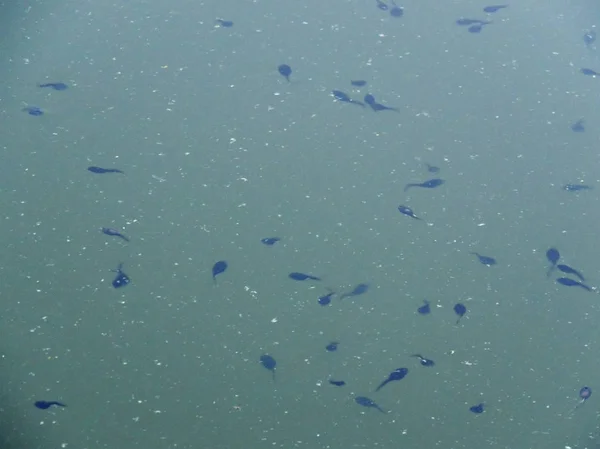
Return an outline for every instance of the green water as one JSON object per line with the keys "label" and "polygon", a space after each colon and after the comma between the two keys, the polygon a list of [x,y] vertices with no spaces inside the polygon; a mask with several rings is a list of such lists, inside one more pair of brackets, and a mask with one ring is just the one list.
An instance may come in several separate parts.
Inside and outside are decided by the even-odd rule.
{"label": "green water", "polygon": [[[146,2],[0,3],[0,174],[0,293],[1,365],[0,440],[3,448],[324,448],[596,448],[600,444],[595,396],[574,412],[581,386],[597,387],[600,303],[598,295],[559,286],[546,277],[545,249],[559,247],[565,262],[582,270],[594,287],[600,282],[597,272],[598,189],[576,194],[560,190],[563,183],[598,182],[598,80],[577,73],[581,66],[600,69],[597,53],[584,47],[581,36],[596,23],[597,4],[523,1],[493,16],[494,23],[475,36],[452,23],[459,17],[481,17],[482,3],[405,4],[405,17],[393,20],[370,1]],[[400,112],[375,112],[331,100],[330,90],[341,89],[359,100],[366,91]],[[362,281],[372,285],[368,294],[321,308],[316,300],[330,288],[343,293]],[[425,162],[440,166],[444,187],[403,191],[404,184],[427,180]],[[392,370],[406,366],[408,378],[372,393]],[[117,291],[110,285],[119,262],[133,283]],[[323,276],[322,283],[294,282],[286,277],[292,270]],[[264,352],[277,358],[276,382],[257,360]],[[119,229],[131,238],[129,245],[98,232],[102,225]],[[90,165],[121,168],[127,175],[94,175],[85,170]],[[356,406],[354,396],[372,397],[388,414]],[[32,403],[39,399],[65,401],[65,409],[37,410]],[[36,88],[37,83],[56,81],[71,85],[64,93]],[[227,260],[230,268],[213,283],[210,269],[217,260]],[[499,265],[484,268],[469,252],[495,256]],[[451,307],[460,300],[470,309],[458,326]],[[413,220],[398,213],[398,204],[409,204],[423,221]],[[436,361],[436,367],[423,368],[410,355],[418,352]],[[35,118],[20,111],[26,105],[40,106],[46,114]],[[294,70],[289,84],[276,71],[282,62]],[[584,116],[587,132],[574,134],[568,126]],[[424,299],[431,301],[432,315],[415,314]],[[367,79],[368,89],[352,90],[350,79]],[[216,17],[234,21],[233,28],[214,28]],[[261,237],[282,237],[273,248],[260,244]],[[475,416],[468,409],[483,401],[485,413]],[[327,384],[330,377],[348,382],[341,389]],[[335,354],[323,349],[333,340],[341,342]]]}

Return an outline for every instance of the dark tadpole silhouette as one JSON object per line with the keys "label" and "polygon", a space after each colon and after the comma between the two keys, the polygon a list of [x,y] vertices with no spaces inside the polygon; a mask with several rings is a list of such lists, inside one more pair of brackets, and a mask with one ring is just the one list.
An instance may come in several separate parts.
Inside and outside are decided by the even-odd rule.
{"label": "dark tadpole silhouette", "polygon": [[289,273],[288,277],[293,280],[300,281],[310,280],[319,281],[321,280],[321,278],[311,275],[303,273],[297,272],[291,272],[293,273]]}
{"label": "dark tadpole silhouette", "polygon": [[428,172],[433,173],[439,173],[440,169],[439,167],[432,165],[428,163],[425,163],[425,165],[427,169]]}
{"label": "dark tadpole silhouette", "polygon": [[577,409],[581,407],[590,398],[592,394],[592,390],[591,388],[587,386],[583,386],[579,391],[579,397],[580,399],[573,409],[568,413],[571,414],[577,411]]}
{"label": "dark tadpole silhouette", "polygon": [[125,241],[129,243],[130,239],[118,231],[114,229],[110,228],[102,227],[101,230],[103,234],[110,236],[114,236],[120,238]]}
{"label": "dark tadpole silhouette", "polygon": [[359,397],[355,397],[355,401],[358,405],[369,408],[374,408],[381,412],[382,413],[388,413],[382,409],[378,404],[371,399],[367,397],[361,396],[357,396]]}
{"label": "dark tadpole silhouette", "polygon": [[592,393],[592,391],[590,387],[585,386],[581,388],[579,392],[579,396],[581,399],[575,408],[579,407],[583,404],[591,397]]}
{"label": "dark tadpole silhouette", "polygon": [[414,187],[417,187],[431,189],[436,188],[446,183],[445,182],[444,180],[438,178],[434,178],[421,183],[412,183],[406,184],[405,188],[404,189],[405,192]]}
{"label": "dark tadpole silhouette", "polygon": [[399,212],[402,214],[417,220],[422,220],[421,218],[417,217],[414,213],[414,212],[410,207],[402,205],[401,204],[398,208]]}
{"label": "dark tadpole silhouette", "polygon": [[546,257],[547,259],[550,263],[551,264],[547,272],[547,277],[549,277],[552,272],[555,268],[561,256],[560,255],[559,251],[555,248],[549,248],[546,252]]}
{"label": "dark tadpole silhouette", "polygon": [[411,357],[414,357],[419,358],[419,362],[422,366],[429,367],[434,366],[435,364],[434,360],[428,359],[419,354],[412,354]]}
{"label": "dark tadpole silhouette", "polygon": [[226,271],[228,267],[228,263],[225,261],[218,261],[213,265],[212,270],[212,277],[214,282],[216,283],[216,277]]}
{"label": "dark tadpole silhouette", "polygon": [[67,89],[68,85],[62,82],[49,82],[51,83],[46,83],[38,84],[38,87],[43,88],[50,88],[57,91],[63,91]]}
{"label": "dark tadpole silhouette", "polygon": [[557,269],[566,274],[570,274],[575,276],[578,277],[581,282],[585,282],[585,279],[583,275],[577,270],[567,265],[561,264],[556,265]]}
{"label": "dark tadpole silhouette", "polygon": [[406,368],[398,368],[389,374],[386,380],[385,380],[377,387],[376,392],[392,381],[398,381],[404,379],[408,373],[408,369]]}
{"label": "dark tadpole silhouette", "polygon": [[289,83],[290,81],[290,77],[292,73],[292,70],[290,66],[286,64],[282,64],[278,66],[278,71],[282,77],[283,76]]}
{"label": "dark tadpole silhouette", "polygon": [[353,297],[365,294],[369,289],[369,284],[363,283],[356,285],[352,291],[345,293],[340,296],[340,299],[348,298],[349,297]]}
{"label": "dark tadpole silhouette", "polygon": [[112,282],[112,286],[116,289],[117,288],[121,288],[127,285],[131,282],[131,280],[126,273],[122,270],[123,264],[124,263],[120,263],[117,269],[112,271],[118,273]]}
{"label": "dark tadpole silhouette", "polygon": [[325,349],[329,352],[336,352],[339,344],[339,342],[335,341],[328,344]]}
{"label": "dark tadpole silhouette", "polygon": [[42,116],[44,113],[41,108],[34,106],[27,106],[22,109],[23,112],[27,112],[29,115],[34,116]]}
{"label": "dark tadpole silhouette", "polygon": [[429,301],[425,300],[423,302],[424,304],[417,309],[417,312],[420,314],[425,315],[430,314],[431,310]]}
{"label": "dark tadpole silhouette", "polygon": [[589,292],[595,291],[592,288],[587,285],[569,278],[567,278],[561,277],[563,278],[559,278],[555,281],[560,284],[569,287],[579,287]]}
{"label": "dark tadpole silhouette", "polygon": [[365,108],[365,104],[359,101],[353,100],[355,99],[350,98],[350,96],[344,92],[337,90],[333,90],[331,93],[335,100],[341,102],[349,103],[358,105]]}
{"label": "dark tadpole silhouette", "polygon": [[470,33],[474,34],[478,34],[482,31],[483,27],[492,23],[492,22],[483,22],[481,23],[472,25],[466,30]]}
{"label": "dark tadpole silhouette", "polygon": [[468,26],[478,24],[487,24],[492,22],[490,22],[477,19],[462,18],[455,21],[456,24],[460,26]]}
{"label": "dark tadpole silhouette", "polygon": [[580,119],[571,125],[571,129],[573,132],[577,132],[580,133],[585,132],[585,124],[584,126],[585,121],[584,119]]}
{"label": "dark tadpole silhouette", "polygon": [[96,174],[117,173],[124,174],[123,170],[117,169],[111,169],[103,168],[95,166],[91,166],[86,169],[89,171]]}
{"label": "dark tadpole silhouette", "polygon": [[458,320],[457,318],[456,324],[459,324],[460,321],[465,314],[466,314],[467,310],[466,306],[461,303],[456,303],[453,309],[456,315],[458,315]]}
{"label": "dark tadpole silhouette", "polygon": [[399,18],[403,17],[404,13],[404,9],[396,4],[394,0],[391,0],[392,7],[389,12],[391,16],[395,18]]}
{"label": "dark tadpole silhouette", "polygon": [[562,187],[563,190],[571,192],[577,192],[581,191],[590,190],[593,188],[591,186],[583,184],[567,184]]}
{"label": "dark tadpole silhouette", "polygon": [[264,355],[261,355],[259,360],[262,366],[266,369],[270,371],[271,371],[273,380],[275,381],[275,372],[277,363],[275,359],[271,356],[267,354],[262,354]]}
{"label": "dark tadpole silhouette", "polygon": [[326,306],[330,304],[332,296],[335,295],[335,292],[331,291],[328,294],[321,296],[318,298],[318,303],[322,306]]}
{"label": "dark tadpole silhouette", "polygon": [[583,40],[585,44],[587,47],[591,47],[594,42],[596,41],[597,35],[596,31],[594,30],[588,30],[583,36]]}
{"label": "dark tadpole silhouette", "polygon": [[483,413],[484,411],[484,403],[481,403],[470,407],[469,409],[472,413],[479,414]]}
{"label": "dark tadpole silhouette", "polygon": [[216,19],[215,22],[218,26],[225,28],[228,28],[233,27],[234,23],[232,21],[220,19]]}
{"label": "dark tadpole silhouette", "polygon": [[600,75],[598,72],[592,69],[586,68],[581,68],[580,71],[583,75],[590,76],[594,78],[595,78]]}
{"label": "dark tadpole silhouette", "polygon": [[261,239],[261,243],[262,243],[267,246],[272,246],[274,245],[281,240],[279,237],[267,237],[269,238],[265,238]]}
{"label": "dark tadpole silhouette", "polygon": [[504,4],[500,5],[493,5],[487,6],[483,8],[483,11],[487,13],[494,13],[498,11],[503,9],[508,8],[509,5],[507,4]]}
{"label": "dark tadpole silhouette", "polygon": [[367,94],[364,98],[364,102],[371,107],[371,109],[375,111],[376,112],[387,110],[399,112],[398,108],[390,107],[386,106],[382,104],[376,102],[375,97],[371,94]]}
{"label": "dark tadpole silhouette", "polygon": [[378,8],[384,11],[386,11],[389,9],[388,5],[381,0],[375,0]]}
{"label": "dark tadpole silhouette", "polygon": [[56,401],[36,401],[34,404],[35,407],[41,409],[45,410],[53,406],[62,407],[66,407],[66,404]]}
{"label": "dark tadpole silhouette", "polygon": [[475,255],[478,259],[481,264],[488,266],[496,265],[497,263],[496,259],[492,257],[481,255],[479,253],[475,252],[471,252],[470,254]]}

